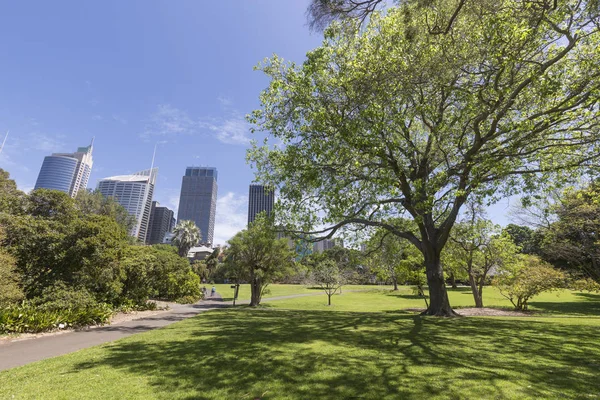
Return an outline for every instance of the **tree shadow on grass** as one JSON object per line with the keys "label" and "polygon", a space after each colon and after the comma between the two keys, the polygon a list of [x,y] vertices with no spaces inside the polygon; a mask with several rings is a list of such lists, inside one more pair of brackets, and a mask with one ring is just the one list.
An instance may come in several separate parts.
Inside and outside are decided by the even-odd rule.
{"label": "tree shadow on grass", "polygon": [[597,377],[600,355],[598,327],[592,326],[563,325],[521,320],[484,319],[472,318],[440,319],[397,313],[363,313],[240,308],[214,312],[210,311],[199,316],[144,335],[134,336],[107,346],[103,357],[75,365],[70,373],[77,374],[107,366],[147,378],[159,397],[197,399],[392,399],[417,399],[433,397],[448,399],[481,398],[574,398],[600,392],[600,382]]}
{"label": "tree shadow on grass", "polygon": [[529,305],[544,312],[558,314],[560,314],[594,316],[600,317],[600,295],[589,293],[574,293],[574,294],[578,301],[570,301],[562,302],[558,301],[554,302],[542,302],[533,300],[529,302]]}

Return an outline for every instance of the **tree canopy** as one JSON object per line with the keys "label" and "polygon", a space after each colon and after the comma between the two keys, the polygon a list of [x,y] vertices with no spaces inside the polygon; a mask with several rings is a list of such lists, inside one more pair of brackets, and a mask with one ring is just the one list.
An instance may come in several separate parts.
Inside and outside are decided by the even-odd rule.
{"label": "tree canopy", "polygon": [[[551,178],[560,183],[598,160],[598,98],[600,93],[599,14],[597,1],[562,1],[552,13],[537,14],[526,4],[519,8],[512,0],[467,1],[446,35],[431,35],[428,9],[410,1],[388,10],[385,16],[373,14],[362,35],[346,25],[335,23],[326,30],[323,45],[308,54],[302,66],[287,64],[276,55],[259,66],[272,80],[260,98],[262,107],[249,117],[255,131],[265,131],[283,144],[273,147],[255,145],[247,157],[257,167],[260,180],[278,187],[280,192],[278,217],[299,231],[330,236],[348,226],[379,226],[413,243],[424,255],[431,301],[427,315],[453,315],[445,289],[440,254],[463,205],[472,196],[492,202],[502,196],[536,189]],[[411,216],[417,228],[403,231],[388,223],[390,217]],[[439,0],[436,5],[447,8],[456,2]]]}

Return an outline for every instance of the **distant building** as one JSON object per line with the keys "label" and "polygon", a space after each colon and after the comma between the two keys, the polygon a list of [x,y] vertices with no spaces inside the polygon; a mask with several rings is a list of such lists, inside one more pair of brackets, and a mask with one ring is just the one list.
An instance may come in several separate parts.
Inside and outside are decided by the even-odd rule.
{"label": "distant building", "polygon": [[194,260],[203,260],[210,256],[213,252],[214,250],[209,247],[203,246],[198,246],[196,247],[192,247],[189,251],[187,257]]}
{"label": "distant building", "polygon": [[317,253],[321,253],[336,246],[343,247],[343,242],[341,239],[337,238],[335,239],[324,239],[320,241],[314,243],[313,248],[314,252]]}
{"label": "distant building", "polygon": [[147,242],[149,223],[152,206],[152,201],[158,168],[153,168],[128,175],[116,176],[101,179],[98,183],[98,189],[104,196],[113,198],[127,210],[129,214],[135,217],[136,223],[130,234],[143,242]]}
{"label": "distant building", "polygon": [[265,211],[267,215],[270,215],[274,206],[275,194],[273,188],[263,185],[251,184],[249,188],[248,222],[248,225],[255,220],[258,214]]}
{"label": "distant building", "polygon": [[75,197],[80,189],[86,189],[93,164],[92,154],[93,146],[93,141],[88,147],[79,147],[75,153],[54,153],[50,156],[45,157],[36,182],[34,189],[43,188],[57,190],[67,193],[72,197]]}
{"label": "distant building", "polygon": [[182,183],[177,221],[189,220],[194,221],[200,231],[202,244],[212,245],[213,241],[217,198],[217,182],[218,174],[216,168],[210,167],[187,167],[185,174],[182,179]]}
{"label": "distant building", "polygon": [[149,227],[146,242],[148,244],[158,244],[163,243],[167,233],[172,231],[175,225],[174,212],[166,207],[161,207],[157,201],[153,201],[152,203],[149,223]]}

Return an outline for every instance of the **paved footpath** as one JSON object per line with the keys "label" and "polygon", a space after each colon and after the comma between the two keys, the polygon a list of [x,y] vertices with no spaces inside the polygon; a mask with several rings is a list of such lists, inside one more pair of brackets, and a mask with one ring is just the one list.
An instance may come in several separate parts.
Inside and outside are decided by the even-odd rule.
{"label": "paved footpath", "polygon": [[228,307],[227,303],[221,302],[218,294],[213,297],[196,304],[186,305],[172,305],[171,310],[140,319],[109,325],[36,338],[12,341],[0,345],[0,371],[37,361],[73,352],[78,350],[113,341],[130,335],[147,331],[168,325],[196,315],[207,310],[218,308]]}
{"label": "paved footpath", "polygon": [[[171,305],[171,310],[143,318],[105,326],[97,327],[35,338],[11,341],[7,343],[0,343],[0,371],[24,365],[33,362],[66,354],[90,347],[117,340],[130,335],[147,331],[169,325],[211,309],[229,307],[231,302],[222,301],[221,296],[217,293],[201,303],[189,305],[181,305],[175,304]],[[321,292],[265,298],[261,300],[264,302],[301,297],[325,295]],[[249,304],[249,300],[235,302],[239,304]]]}

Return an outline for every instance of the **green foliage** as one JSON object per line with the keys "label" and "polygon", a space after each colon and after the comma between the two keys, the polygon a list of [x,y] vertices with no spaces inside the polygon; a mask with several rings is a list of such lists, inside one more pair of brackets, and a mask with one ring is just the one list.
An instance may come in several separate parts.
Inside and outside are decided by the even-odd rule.
{"label": "green foliage", "polygon": [[550,210],[558,219],[544,230],[544,240],[542,246],[542,252],[544,259],[571,271],[582,274],[600,282],[600,242],[598,238],[598,232],[600,232],[600,183],[595,182],[581,190],[570,189],[565,191],[558,202]]}
{"label": "green foliage", "polygon": [[83,308],[75,308],[57,309],[43,308],[30,304],[26,303],[22,305],[15,305],[0,309],[0,333],[35,333],[58,329],[63,329],[73,327],[104,324],[109,321],[113,313],[112,307],[104,303],[96,303],[92,306]]}
{"label": "green foliage", "polygon": [[287,239],[276,239],[276,232],[270,219],[263,216],[255,220],[248,228],[238,233],[228,241],[229,246],[226,253],[226,261],[229,270],[228,274],[233,277],[235,282],[248,281],[251,285],[251,306],[259,306],[263,292],[268,284],[278,279],[283,278],[292,267],[294,255],[288,247]]}
{"label": "green foliage", "polygon": [[467,277],[477,307],[483,307],[483,289],[493,268],[499,270],[518,261],[518,249],[513,240],[507,233],[503,233],[500,227],[485,219],[483,209],[478,205],[470,203],[465,218],[454,226],[449,243],[446,247],[443,259],[445,264],[450,270],[459,271]]}
{"label": "green foliage", "polygon": [[528,310],[528,301],[533,297],[543,292],[560,289],[565,286],[566,278],[565,274],[535,256],[523,256],[522,262],[511,265],[505,266],[499,275],[494,278],[493,284],[499,289],[501,294],[507,298],[514,306],[516,310]]}
{"label": "green foliage", "polygon": [[541,245],[541,237],[536,231],[526,226],[521,226],[513,224],[508,224],[503,230],[510,236],[513,241],[519,248],[521,253],[526,254],[532,254],[539,255],[541,251],[540,247]]}
{"label": "green foliage", "polygon": [[24,298],[24,294],[19,284],[20,282],[20,278],[15,269],[15,259],[11,256],[3,252],[0,247],[0,307],[18,302]]}
{"label": "green foliage", "polygon": [[18,190],[14,180],[10,179],[10,174],[6,171],[0,168],[0,213],[17,214],[22,212],[22,205],[24,193]]}
{"label": "green foliage", "polygon": [[187,257],[189,250],[194,246],[198,244],[201,240],[201,233],[199,229],[195,224],[194,221],[184,220],[178,222],[177,226],[173,230],[174,236],[172,243],[178,248],[178,252],[181,257]]}
{"label": "green foliage", "polygon": [[130,232],[133,228],[135,224],[135,217],[129,214],[125,208],[118,203],[115,199],[103,196],[101,192],[97,190],[80,190],[75,198],[75,205],[79,211],[81,213],[85,215],[102,215],[107,216],[115,220],[126,232]]}
{"label": "green foliage", "polygon": [[328,305],[331,305],[331,297],[346,283],[343,275],[340,271],[340,265],[331,259],[325,259],[317,264],[312,271],[310,282],[319,287],[328,295]]}
{"label": "green foliage", "polygon": [[56,311],[71,309],[85,309],[97,307],[97,302],[93,295],[84,288],[73,288],[68,286],[63,282],[56,282],[55,284],[44,289],[41,296],[33,299],[28,304],[35,306],[41,310]]}
{"label": "green foliage", "polygon": [[[258,169],[258,179],[279,188],[278,218],[309,233],[324,224],[326,231],[377,225],[411,241],[423,254],[432,295],[432,315],[452,315],[443,284],[440,256],[463,204],[472,197],[493,202],[502,196],[537,190],[551,179],[559,186],[597,163],[598,128],[596,106],[598,94],[597,75],[600,18],[596,1],[567,0],[557,3],[557,8],[541,19],[533,4],[516,8],[514,0],[467,1],[447,35],[431,35],[432,17],[453,8],[454,0],[429,1],[407,1],[373,16],[361,35],[348,25],[335,23],[326,32],[322,46],[309,53],[303,65],[287,64],[276,55],[258,67],[272,80],[260,97],[262,107],[248,117],[255,131],[264,131],[283,144],[272,147],[255,144],[247,158]],[[418,227],[417,234],[387,224],[391,217],[409,214]]]}

